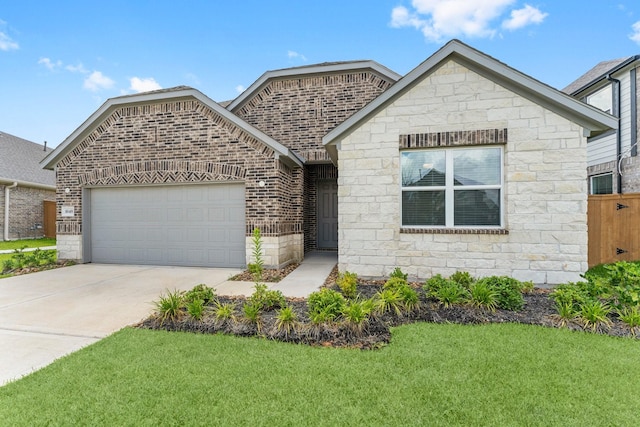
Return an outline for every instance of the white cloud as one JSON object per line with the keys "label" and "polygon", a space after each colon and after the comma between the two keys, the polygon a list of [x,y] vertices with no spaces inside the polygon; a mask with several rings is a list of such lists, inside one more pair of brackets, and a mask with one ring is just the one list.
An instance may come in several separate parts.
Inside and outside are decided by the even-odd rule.
{"label": "white cloud", "polygon": [[15,50],[19,49],[19,44],[11,39],[8,35],[3,32],[0,32],[0,51],[4,51]]}
{"label": "white cloud", "polygon": [[243,85],[239,85],[235,87],[235,89],[237,93],[241,93],[245,91],[246,89]]}
{"label": "white cloud", "polygon": [[116,83],[108,77],[103,75],[100,71],[93,71],[84,81],[83,87],[88,90],[96,92],[102,89],[108,89],[112,87]]}
{"label": "white cloud", "polygon": [[51,71],[53,71],[57,68],[61,67],[63,63],[59,60],[54,62],[49,58],[43,57],[38,60],[38,64],[40,64],[44,66]]}
{"label": "white cloud", "polygon": [[[515,0],[413,0],[411,10],[401,5],[392,9],[390,26],[396,28],[411,27],[421,31],[427,40],[433,42],[440,42],[444,39],[462,36],[471,37],[493,37],[498,33],[496,21],[506,13]],[[511,18],[505,21],[505,25],[512,25],[514,29],[533,23],[540,23],[548,15],[526,4],[521,10],[511,10]]]}
{"label": "white cloud", "polygon": [[138,93],[145,92],[162,89],[162,87],[158,84],[154,78],[144,78],[134,77],[130,79],[130,89]]}
{"label": "white cloud", "polygon": [[78,65],[69,65],[65,66],[65,69],[70,72],[75,73],[80,73],[85,74],[89,73],[89,71],[85,69],[82,63],[78,63]]}
{"label": "white cloud", "polygon": [[511,11],[510,18],[503,22],[502,27],[508,30],[516,30],[531,24],[541,24],[548,15],[549,14],[543,12],[538,9],[527,4],[526,3],[524,8]]}
{"label": "white cloud", "polygon": [[640,20],[632,25],[632,28],[633,32],[629,37],[631,40],[639,44],[640,44]]}
{"label": "white cloud", "polygon": [[287,54],[288,58],[293,59],[298,58],[304,61],[308,60],[307,59],[305,56],[297,52],[293,51],[288,51]]}

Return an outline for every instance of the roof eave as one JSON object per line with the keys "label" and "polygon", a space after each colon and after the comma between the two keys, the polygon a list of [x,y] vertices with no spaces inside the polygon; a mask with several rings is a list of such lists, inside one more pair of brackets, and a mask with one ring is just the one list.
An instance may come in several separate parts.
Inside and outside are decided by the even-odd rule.
{"label": "roof eave", "polygon": [[25,187],[41,189],[55,191],[57,186],[40,183],[31,182],[0,177],[0,184],[7,184],[11,185],[16,182],[20,187]]}

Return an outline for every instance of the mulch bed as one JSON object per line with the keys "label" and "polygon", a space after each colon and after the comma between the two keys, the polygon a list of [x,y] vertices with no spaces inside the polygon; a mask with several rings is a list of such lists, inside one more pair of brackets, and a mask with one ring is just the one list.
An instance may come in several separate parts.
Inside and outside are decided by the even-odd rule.
{"label": "mulch bed", "polygon": [[75,265],[75,262],[66,260],[64,261],[58,261],[54,264],[50,264],[42,266],[32,267],[26,267],[18,269],[6,271],[1,274],[10,274],[14,276],[17,276],[36,272],[54,269],[68,266]]}
{"label": "mulch bed", "polygon": [[[422,289],[422,283],[411,283],[419,293],[421,302],[420,308],[412,312],[399,315],[392,313],[372,317],[360,331],[342,322],[338,322],[315,325],[309,321],[306,299],[287,299],[287,303],[296,313],[298,322],[293,331],[286,333],[276,327],[277,309],[261,313],[259,325],[248,323],[243,317],[242,306],[246,299],[242,297],[216,297],[220,303],[235,303],[235,310],[233,319],[217,322],[213,315],[206,316],[200,321],[196,321],[185,314],[178,319],[162,321],[156,316],[152,316],[137,324],[139,328],[202,333],[222,333],[243,336],[257,336],[280,341],[318,346],[344,347],[366,349],[380,348],[391,341],[390,327],[416,322],[471,324],[503,323],[508,322],[554,327],[564,327],[572,330],[581,331],[585,330],[581,324],[575,322],[561,323],[549,294],[549,290],[536,288],[533,292],[524,295],[525,305],[521,311],[516,312],[499,309],[493,312],[466,305],[459,305],[445,307],[432,300],[427,299]],[[609,327],[600,327],[593,332],[624,337],[636,337],[629,327],[617,319],[613,319]],[[384,281],[359,281],[358,292],[362,298],[369,298],[381,289]],[[336,289],[334,275],[327,280],[326,286]]]}
{"label": "mulch bed", "polygon": [[[270,283],[278,282],[281,280],[297,268],[300,265],[297,263],[291,263],[281,269],[264,269],[263,274],[262,281]],[[252,274],[247,270],[246,270],[241,273],[231,277],[229,280],[234,281],[244,281],[253,282],[254,278]]]}

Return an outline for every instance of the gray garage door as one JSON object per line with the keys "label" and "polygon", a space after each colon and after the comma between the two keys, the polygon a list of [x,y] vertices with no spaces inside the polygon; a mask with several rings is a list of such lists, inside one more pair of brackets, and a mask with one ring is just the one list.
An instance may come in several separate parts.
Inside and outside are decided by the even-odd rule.
{"label": "gray garage door", "polygon": [[97,188],[91,190],[91,253],[93,262],[111,263],[162,265],[228,267],[243,267],[245,263],[245,209],[244,184],[231,184],[158,186],[116,188]]}

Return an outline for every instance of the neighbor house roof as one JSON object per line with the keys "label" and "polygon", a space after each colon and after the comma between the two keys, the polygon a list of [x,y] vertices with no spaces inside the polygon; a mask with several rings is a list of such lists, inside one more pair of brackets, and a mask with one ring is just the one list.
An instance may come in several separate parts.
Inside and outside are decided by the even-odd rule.
{"label": "neighbor house roof", "polygon": [[570,95],[574,95],[595,84],[604,79],[609,75],[616,72],[632,62],[640,58],[640,56],[631,56],[622,58],[600,62],[595,66],[562,90],[561,91]]}
{"label": "neighbor house roof", "polygon": [[264,143],[271,148],[280,159],[291,166],[302,166],[304,161],[293,152],[264,133],[233,114],[199,91],[187,86],[179,86],[172,88],[117,97],[109,99],[51,153],[41,163],[44,168],[51,169],[68,153],[118,108],[129,105],[136,105],[158,101],[174,101],[182,99],[194,98],[201,102],[216,113],[246,132]]}
{"label": "neighbor house roof", "polygon": [[385,78],[394,82],[401,78],[401,76],[388,68],[372,60],[361,60],[357,61],[327,62],[318,64],[308,65],[277,70],[267,71],[239,96],[226,106],[228,110],[232,111],[243,105],[245,101],[249,100],[273,79],[289,78],[299,76],[305,76],[354,71],[360,71],[368,69]]}
{"label": "neighbor house roof", "polygon": [[45,150],[44,146],[4,132],[0,132],[0,183],[9,183],[18,182],[18,185],[55,190],[55,173],[48,170],[44,170],[40,165],[40,161],[53,150],[50,147]]}
{"label": "neighbor house roof", "polygon": [[514,69],[503,63],[457,40],[452,40],[415,68],[370,103],[323,137],[323,144],[327,149],[333,161],[337,161],[337,150],[336,143],[354,130],[371,116],[399,97],[420,81],[423,76],[429,74],[446,61],[453,60],[506,88],[582,126],[591,137],[608,130],[617,128],[617,119],[610,115],[577,100],[535,79]]}

